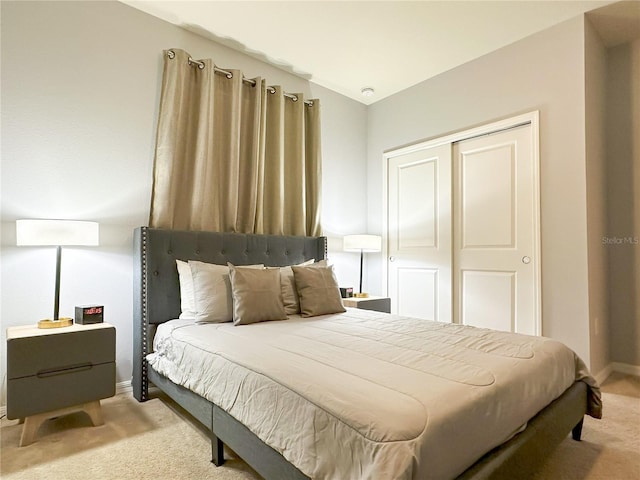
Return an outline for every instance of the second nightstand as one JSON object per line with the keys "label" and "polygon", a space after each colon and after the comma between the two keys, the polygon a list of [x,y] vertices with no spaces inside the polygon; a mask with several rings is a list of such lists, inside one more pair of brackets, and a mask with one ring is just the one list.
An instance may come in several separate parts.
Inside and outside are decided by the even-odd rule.
{"label": "second nightstand", "polygon": [[390,297],[379,297],[371,296],[366,298],[359,298],[355,297],[347,298],[343,298],[343,303],[345,307],[349,307],[370,310],[386,313],[390,313]]}

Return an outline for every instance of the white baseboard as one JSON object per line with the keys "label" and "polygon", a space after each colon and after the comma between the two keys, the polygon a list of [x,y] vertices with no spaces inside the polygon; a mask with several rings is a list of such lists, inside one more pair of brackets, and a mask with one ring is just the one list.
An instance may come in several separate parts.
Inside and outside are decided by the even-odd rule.
{"label": "white baseboard", "polygon": [[608,365],[601,371],[597,374],[595,376],[596,381],[601,384],[608,378],[611,373],[616,372],[640,377],[640,365],[634,365],[618,362],[613,362]]}
{"label": "white baseboard", "polygon": [[129,381],[125,381],[117,383],[116,386],[116,390],[115,394],[117,395],[123,393],[131,393],[132,391],[132,385],[130,379]]}
{"label": "white baseboard", "polygon": [[613,371],[630,375],[639,376],[640,378],[640,365],[633,365],[624,363],[614,362],[610,365],[612,365]]}
{"label": "white baseboard", "polygon": [[593,375],[598,384],[601,385],[610,375],[613,371],[613,366],[614,365],[610,364],[606,366],[606,367],[596,374]]}

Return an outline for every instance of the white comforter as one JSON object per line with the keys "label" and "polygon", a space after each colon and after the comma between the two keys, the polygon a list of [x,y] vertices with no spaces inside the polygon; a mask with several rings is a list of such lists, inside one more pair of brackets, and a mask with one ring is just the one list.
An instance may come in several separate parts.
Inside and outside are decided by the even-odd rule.
{"label": "white comforter", "polygon": [[492,448],[504,442],[525,426],[527,421],[580,378],[593,386],[592,395],[597,400],[598,391],[580,359],[563,344],[546,338],[518,335],[389,315],[364,310],[349,309],[346,313],[305,319],[293,316],[289,320],[240,326],[229,324],[197,324],[188,320],[175,320],[159,326],[148,362],[158,372],[222,407],[308,476],[315,479],[444,479],[456,477]]}

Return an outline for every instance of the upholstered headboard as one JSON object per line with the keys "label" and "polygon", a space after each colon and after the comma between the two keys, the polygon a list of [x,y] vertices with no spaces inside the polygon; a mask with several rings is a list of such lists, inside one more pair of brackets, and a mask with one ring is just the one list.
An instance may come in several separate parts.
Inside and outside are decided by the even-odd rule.
{"label": "upholstered headboard", "polygon": [[140,227],[134,231],[134,329],[133,380],[134,394],[138,400],[146,400],[147,392],[146,365],[145,356],[150,353],[156,325],[178,317],[180,313],[180,289],[175,259],[192,260],[225,265],[229,262],[235,265],[262,264],[269,266],[283,266],[297,264],[311,259],[320,260],[326,258],[326,237],[308,237],[169,230]]}

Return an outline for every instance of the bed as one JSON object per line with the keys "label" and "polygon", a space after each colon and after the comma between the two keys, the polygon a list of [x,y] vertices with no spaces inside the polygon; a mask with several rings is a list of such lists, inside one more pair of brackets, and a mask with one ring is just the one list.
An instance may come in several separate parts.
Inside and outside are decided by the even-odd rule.
{"label": "bed", "polygon": [[[515,362],[529,355],[529,338],[472,329],[471,338],[447,342],[468,327],[440,324],[348,309],[346,313],[310,318],[292,317],[288,320],[235,327],[231,324],[204,325],[180,318],[181,302],[176,260],[193,260],[215,264],[283,266],[326,258],[326,238],[173,231],[142,227],[135,230],[134,324],[134,396],[140,401],[148,400],[150,383],[165,392],[211,432],[212,462],[218,466],[224,462],[224,443],[267,479],[344,478],[425,478],[425,472],[433,472],[432,478],[526,478],[569,432],[579,441],[584,415],[600,416],[598,387],[576,356],[574,377],[559,392],[547,391],[548,399],[515,428],[507,426],[496,438],[504,437],[500,444],[480,448],[469,438],[481,416],[494,425],[505,412],[521,413],[517,400],[498,408],[485,407],[479,397],[472,406],[460,406],[468,415],[452,423],[434,410],[420,417],[420,406],[413,399],[421,390],[438,401],[424,384],[384,370],[392,363],[389,358],[374,358],[377,367],[367,371],[362,360],[376,342],[387,342],[383,355],[395,352],[393,362],[410,363],[421,377],[431,379],[434,390],[446,382],[461,386],[457,398],[492,382],[485,371],[475,371],[470,365],[478,350],[486,350]],[[215,360],[200,359],[201,365],[215,364],[220,376],[217,386],[201,386],[201,368],[185,373],[173,370],[162,350],[168,341],[175,341],[167,351],[210,352]],[[300,438],[303,448],[295,445],[295,434],[273,426],[285,425],[270,417],[283,416],[283,410],[304,424],[304,418],[313,418],[312,437]],[[430,430],[443,430],[447,435],[427,450],[443,449],[442,467],[415,445],[430,421]],[[422,353],[418,363],[398,348],[417,342],[404,328],[413,322],[417,330],[425,330],[419,344],[431,343],[436,350]],[[533,340],[542,357],[547,356],[547,372],[561,354],[557,352],[555,342]],[[534,390],[547,390],[543,383],[532,378],[519,386],[523,402],[536,404],[529,397]],[[334,445],[340,428],[350,434],[348,454],[344,459]],[[421,360],[424,356],[448,360],[442,371]],[[310,461],[309,457],[332,451],[337,458]],[[278,360],[283,352],[296,355],[300,361]],[[471,355],[461,368],[454,355]],[[494,375],[503,376],[510,368],[497,366]],[[242,400],[241,385],[251,385],[248,395]],[[463,458],[464,468],[451,463],[456,456]],[[347,351],[356,352],[352,367],[350,357],[341,357]],[[358,372],[358,385],[346,388]],[[228,396],[224,395],[225,386],[236,385]],[[291,396],[298,407],[282,403]],[[394,389],[382,383],[392,376]],[[316,343],[326,344],[323,350],[313,350]],[[315,390],[304,382],[323,384]],[[361,447],[353,448],[361,437],[366,439]],[[336,379],[326,380],[329,367]],[[295,369],[309,373],[296,378]],[[418,421],[408,416],[413,411],[422,420]],[[334,345],[349,337],[348,345]],[[454,342],[464,349],[454,353]],[[398,452],[409,450],[407,460]],[[241,346],[252,345],[248,352],[243,352]],[[372,385],[375,393],[363,389]],[[154,353],[154,338],[159,349]]]}

